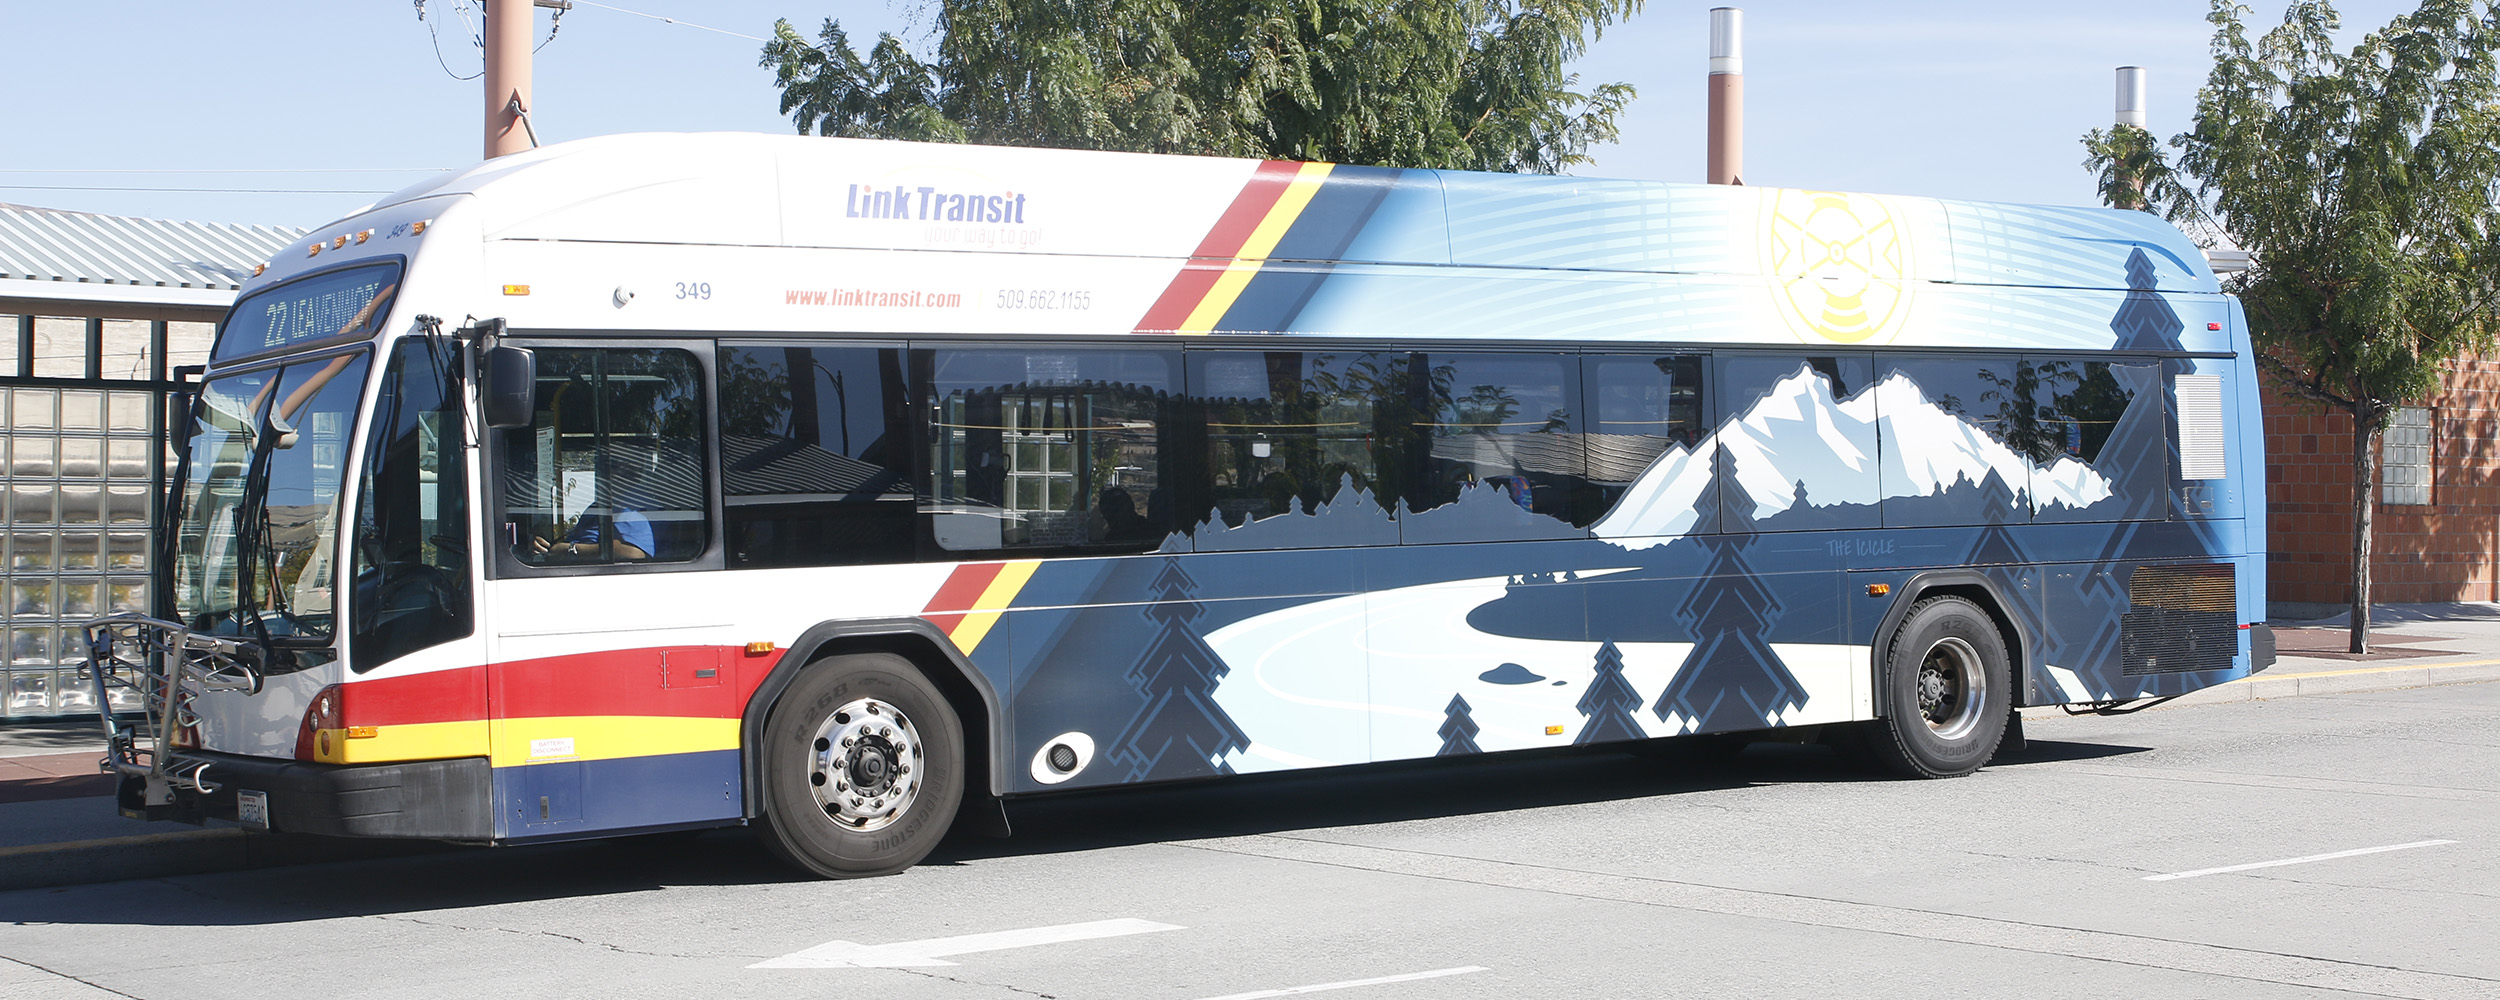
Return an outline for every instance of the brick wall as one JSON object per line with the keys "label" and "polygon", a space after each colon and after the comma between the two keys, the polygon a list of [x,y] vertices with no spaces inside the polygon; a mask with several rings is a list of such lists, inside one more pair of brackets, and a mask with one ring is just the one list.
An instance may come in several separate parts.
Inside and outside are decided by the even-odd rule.
{"label": "brick wall", "polygon": [[[2432,504],[2379,506],[2373,549],[2373,600],[2385,603],[2500,601],[2500,476],[2500,358],[2450,362],[2440,389],[2424,404],[2432,408]],[[2351,548],[2351,421],[2345,414],[2278,390],[2268,378],[2263,408],[2268,454],[2269,600],[2283,602],[2348,603]]]}

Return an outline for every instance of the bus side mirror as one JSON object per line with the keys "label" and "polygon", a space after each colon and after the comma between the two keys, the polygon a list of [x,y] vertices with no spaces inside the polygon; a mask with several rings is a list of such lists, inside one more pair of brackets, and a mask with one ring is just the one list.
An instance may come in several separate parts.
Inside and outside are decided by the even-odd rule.
{"label": "bus side mirror", "polygon": [[507,346],[497,346],[486,350],[480,388],[484,421],[487,427],[497,429],[523,427],[530,424],[535,410],[535,365],[533,353],[527,349]]}

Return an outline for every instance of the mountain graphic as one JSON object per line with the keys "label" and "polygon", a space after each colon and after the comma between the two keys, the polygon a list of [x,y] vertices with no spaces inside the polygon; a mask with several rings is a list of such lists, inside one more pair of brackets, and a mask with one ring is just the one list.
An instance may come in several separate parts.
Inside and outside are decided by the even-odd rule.
{"label": "mountain graphic", "polygon": [[1740,416],[1687,449],[1671,448],[1655,460],[1611,510],[1590,528],[1595,536],[1632,549],[1656,547],[1695,529],[1697,500],[1712,481],[1710,454],[1723,447],[1734,460],[1738,482],[1755,503],[1752,520],[1764,521],[1796,504],[1801,493],[1812,506],[1873,505],[1885,498],[1936,496],[1959,484],[1981,484],[1991,472],[2032,504],[2081,508],[2112,495],[2109,481],[2080,461],[2064,457],[2042,466],[1997,440],[1982,426],[1931,401],[1906,374],[1895,373],[1847,400],[1835,400],[1829,379],[1801,363],[1796,373],[1780,380]]}

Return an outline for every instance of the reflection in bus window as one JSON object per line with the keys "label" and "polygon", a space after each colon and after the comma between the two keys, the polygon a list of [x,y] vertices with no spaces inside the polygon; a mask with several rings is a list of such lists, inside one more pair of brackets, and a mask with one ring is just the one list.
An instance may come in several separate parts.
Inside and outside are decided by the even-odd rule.
{"label": "reflection in bus window", "polygon": [[1586,360],[1592,419],[1586,439],[1589,480],[1595,496],[1585,517],[1591,518],[1612,506],[1651,463],[1671,447],[1692,449],[1706,432],[1701,356],[1695,355],[1593,357]]}
{"label": "reflection in bus window", "polygon": [[1361,491],[1382,508],[1393,509],[1403,489],[1399,470],[1413,468],[1417,418],[1411,406],[1410,356],[1402,353],[1340,352],[1208,352],[1190,354],[1190,384],[1206,415],[1212,506],[1231,527],[1273,516],[1312,512],[1321,504],[1338,502],[1340,491]]}
{"label": "reflection in bus window", "polygon": [[1524,510],[1574,521],[1574,503],[1585,481],[1585,455],[1577,429],[1578,365],[1563,355],[1434,354],[1423,357],[1428,379],[1429,439],[1425,473],[1409,508],[1418,512],[1458,501],[1467,490],[1492,490]]}
{"label": "reflection in bus window", "polygon": [[402,341],[392,354],[375,403],[360,484],[355,546],[354,605],[350,635],[351,667],[361,672],[410,652],[471,634],[470,553],[460,401],[453,379],[456,346],[414,339]]}
{"label": "reflection in bus window", "polygon": [[762,346],[721,348],[719,371],[727,563],[731,568],[846,565],[910,561],[913,557],[915,508],[911,484],[910,412],[903,382],[903,353],[899,348]]}
{"label": "reflection in bus window", "polygon": [[1172,530],[1172,503],[1163,464],[1176,378],[1176,352],[1039,350],[939,350],[918,352],[933,413],[927,498],[923,502],[935,544],[949,552],[1031,548],[1152,549]]}
{"label": "reflection in bus window", "polygon": [[702,553],[706,540],[706,509],[699,366],[690,352],[661,348],[538,348],[536,412],[530,425],[504,432],[506,517],[512,554],[529,566],[689,560]]}

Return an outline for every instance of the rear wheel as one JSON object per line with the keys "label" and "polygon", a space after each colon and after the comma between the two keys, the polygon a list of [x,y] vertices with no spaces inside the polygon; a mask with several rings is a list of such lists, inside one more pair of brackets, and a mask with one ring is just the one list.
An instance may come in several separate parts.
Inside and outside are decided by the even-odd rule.
{"label": "rear wheel", "polygon": [[1975,771],[1993,755],[2006,730],[2012,677],[2007,647],[1992,618],[1976,604],[1964,598],[1946,596],[1922,600],[1907,614],[1888,651],[1884,681],[1890,716],[1873,724],[1866,743],[1875,762],[1893,772],[1910,777],[1955,777]]}
{"label": "rear wheel", "polygon": [[781,697],[766,722],[762,754],[765,843],[777,856],[816,875],[839,878],[891,874],[920,861],[947,832],[963,795],[964,743],[961,725],[942,695],[909,661],[890,653],[839,655],[808,666]]}

